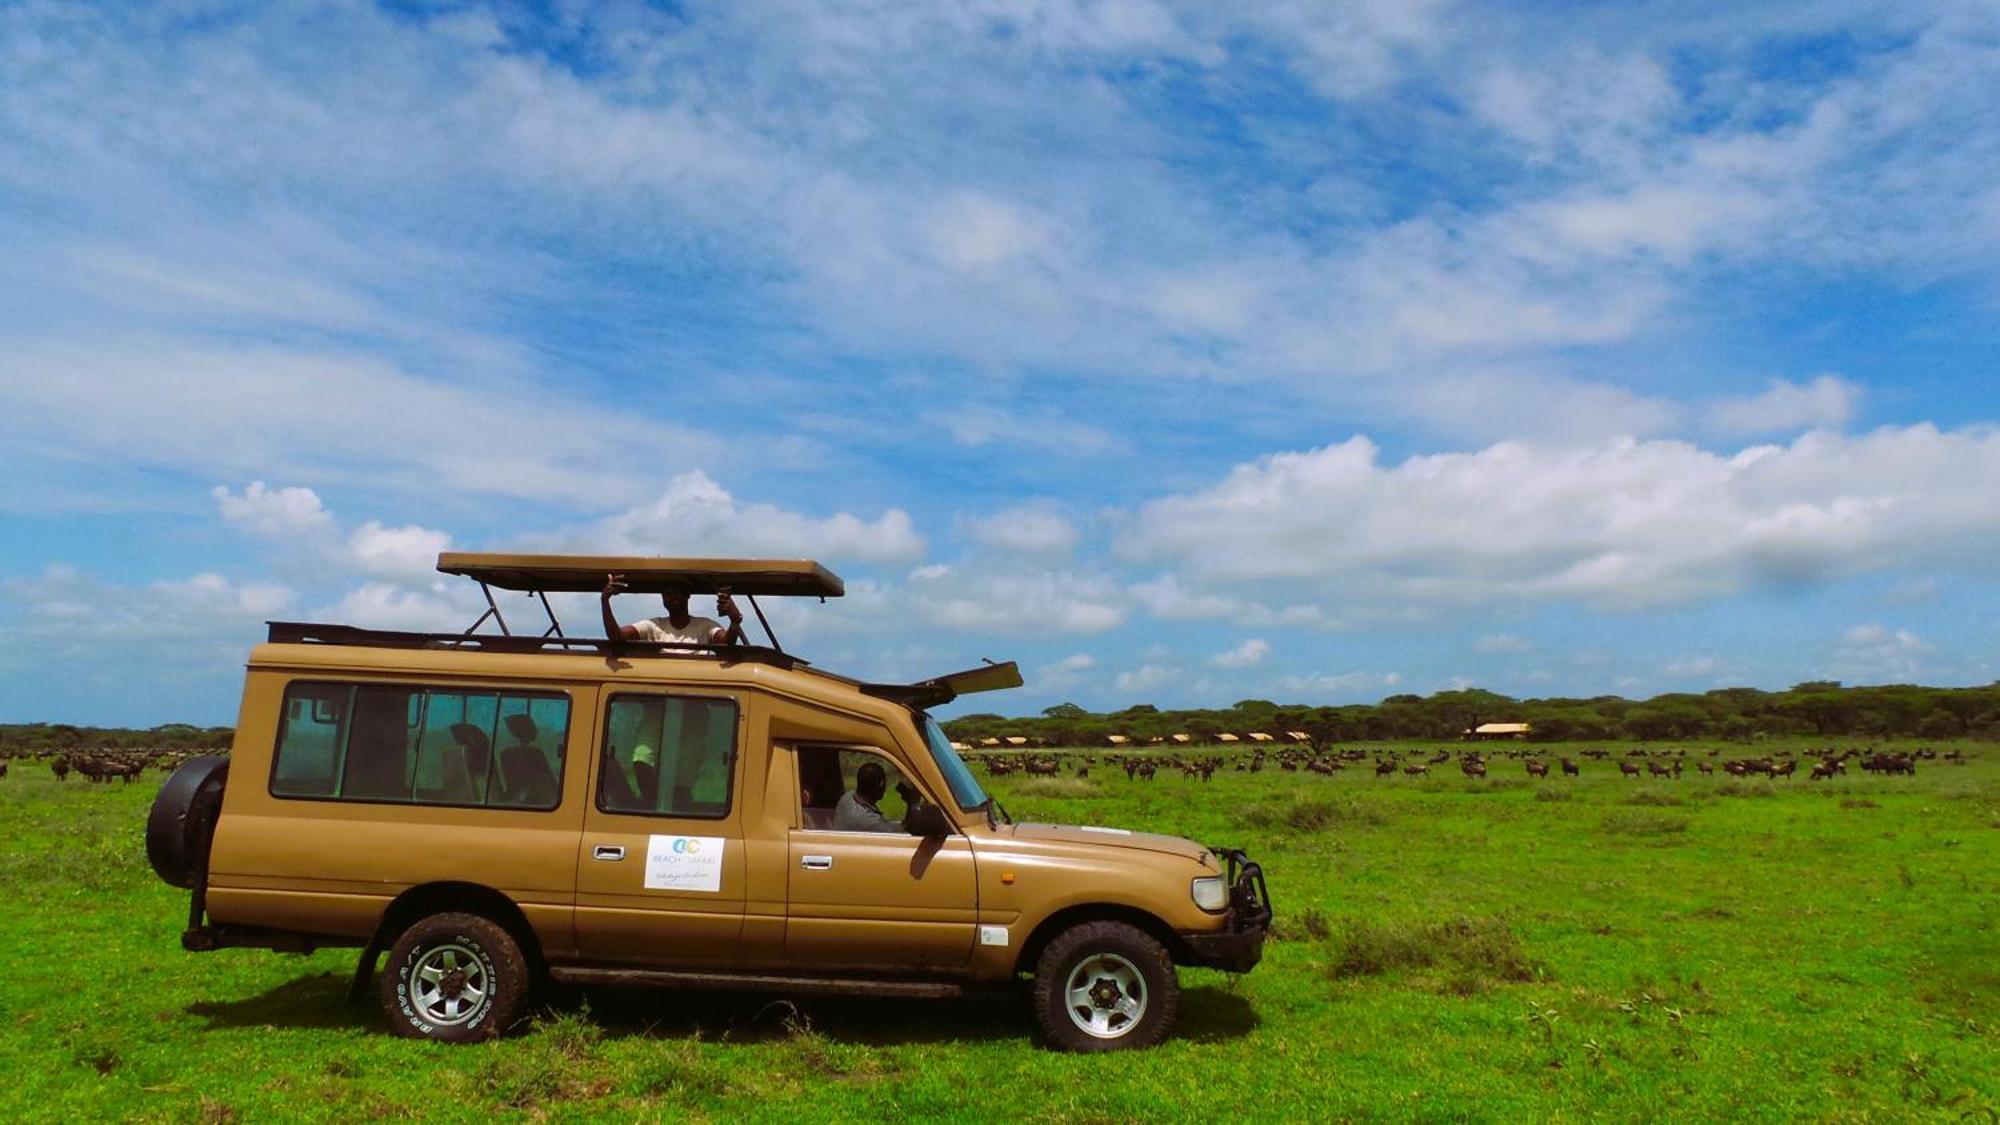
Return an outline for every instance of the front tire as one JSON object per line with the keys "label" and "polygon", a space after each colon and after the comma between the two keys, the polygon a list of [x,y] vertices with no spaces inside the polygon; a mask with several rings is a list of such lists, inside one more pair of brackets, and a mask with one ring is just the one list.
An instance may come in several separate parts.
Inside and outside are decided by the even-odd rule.
{"label": "front tire", "polygon": [[527,1005],[531,973],[519,946],[507,930],[485,916],[450,911],[419,920],[404,931],[390,951],[389,971],[380,978],[380,998],[390,1030],[399,1036],[449,1042],[474,1042],[496,1037],[518,1022]]}
{"label": "front tire", "polygon": [[1172,961],[1165,947],[1148,933],[1124,922],[1103,921],[1080,924],[1061,933],[1046,947],[1038,961],[1033,989],[1034,1012],[1051,1046],[1061,1050],[1083,1053],[1146,1048],[1158,1044],[1172,1028],[1177,1012],[1179,987]]}

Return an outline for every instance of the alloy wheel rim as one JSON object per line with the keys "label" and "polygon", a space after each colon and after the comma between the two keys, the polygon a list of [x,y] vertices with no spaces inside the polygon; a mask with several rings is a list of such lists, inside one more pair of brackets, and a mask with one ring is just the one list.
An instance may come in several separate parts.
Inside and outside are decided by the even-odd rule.
{"label": "alloy wheel rim", "polygon": [[482,1009],[491,991],[491,983],[483,960],[467,947],[456,942],[433,947],[419,959],[411,975],[411,992],[416,1007],[426,1021],[445,1026],[461,1024],[469,1020]]}
{"label": "alloy wheel rim", "polygon": [[1116,953],[1099,953],[1083,958],[1070,972],[1065,983],[1065,1006],[1074,1025],[1087,1034],[1099,1039],[1116,1039],[1128,1034],[1142,1022],[1148,1006],[1148,996],[1144,978],[1134,963]]}

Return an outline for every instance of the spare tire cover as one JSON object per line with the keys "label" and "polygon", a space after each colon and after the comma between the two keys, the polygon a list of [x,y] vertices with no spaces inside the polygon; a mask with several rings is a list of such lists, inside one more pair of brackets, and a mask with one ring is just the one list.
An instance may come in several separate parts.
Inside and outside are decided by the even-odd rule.
{"label": "spare tire cover", "polygon": [[222,793],[226,783],[229,760],[221,756],[199,756],[182,763],[162,786],[153,804],[146,827],[147,854],[153,868],[162,880],[175,887],[192,888],[201,872],[220,809]]}

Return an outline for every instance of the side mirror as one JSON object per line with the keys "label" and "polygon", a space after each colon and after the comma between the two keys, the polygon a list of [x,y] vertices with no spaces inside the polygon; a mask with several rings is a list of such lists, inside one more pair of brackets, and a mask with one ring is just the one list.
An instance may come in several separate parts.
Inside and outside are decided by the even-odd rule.
{"label": "side mirror", "polygon": [[912,805],[907,809],[902,822],[906,831],[913,836],[926,837],[943,837],[951,834],[952,826],[939,807],[931,804]]}

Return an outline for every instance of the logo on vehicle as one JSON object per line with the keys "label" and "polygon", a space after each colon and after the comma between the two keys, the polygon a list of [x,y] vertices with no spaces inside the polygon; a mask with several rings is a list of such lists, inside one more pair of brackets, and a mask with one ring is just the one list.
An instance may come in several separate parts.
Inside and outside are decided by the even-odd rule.
{"label": "logo on vehicle", "polygon": [[699,840],[682,837],[675,839],[672,846],[674,851],[679,854],[697,854],[699,850]]}

